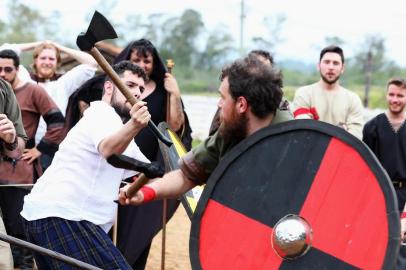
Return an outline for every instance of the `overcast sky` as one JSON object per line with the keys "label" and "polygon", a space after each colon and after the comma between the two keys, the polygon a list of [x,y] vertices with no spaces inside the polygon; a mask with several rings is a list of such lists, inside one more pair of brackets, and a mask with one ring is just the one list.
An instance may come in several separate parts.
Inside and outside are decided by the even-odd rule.
{"label": "overcast sky", "polygon": [[[342,0],[338,1],[308,0],[245,0],[244,44],[248,46],[252,37],[267,33],[263,23],[263,18],[283,14],[286,18],[281,33],[283,40],[276,48],[277,59],[291,58],[312,63],[317,62],[320,48],[325,45],[325,36],[338,36],[347,42],[343,47],[347,57],[360,50],[360,46],[366,35],[371,34],[379,34],[386,39],[387,56],[402,66],[406,68],[406,0],[369,1],[363,0]],[[233,36],[237,46],[239,43],[241,0],[150,0],[146,1],[132,0],[120,0],[111,12],[111,16],[124,17],[131,14],[165,13],[178,16],[187,8],[191,8],[200,12],[206,26],[209,30],[215,29],[221,25],[225,25]],[[70,0],[64,1],[42,0],[29,1],[23,0],[27,5],[35,7],[45,14],[55,10],[60,11],[62,20],[72,24],[61,31],[68,33],[77,33],[84,30],[88,25],[85,19],[93,13],[99,0]],[[77,35],[72,34],[72,44]]]}

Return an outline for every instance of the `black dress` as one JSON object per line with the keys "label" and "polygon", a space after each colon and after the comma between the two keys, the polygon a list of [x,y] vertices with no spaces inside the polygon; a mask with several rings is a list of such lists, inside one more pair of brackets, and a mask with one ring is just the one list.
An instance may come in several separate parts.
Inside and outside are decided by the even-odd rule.
{"label": "black dress", "polygon": [[[162,227],[162,207],[163,203],[161,199],[160,201],[153,201],[140,206],[119,206],[118,210],[117,245],[118,249],[122,252],[130,265],[135,269],[144,269],[153,237],[159,232]],[[155,161],[159,160],[163,166],[162,157],[159,150],[158,141],[149,128],[145,128],[136,136],[135,140],[144,155],[151,161]],[[166,91],[161,91],[164,89],[155,89],[149,96],[144,99],[147,103],[148,109],[151,115],[153,122],[157,124],[165,120]],[[168,219],[174,214],[179,204],[179,200],[167,200],[168,204],[167,215]]]}
{"label": "black dress", "polygon": [[[118,213],[117,240],[117,246],[129,263],[134,269],[141,270],[145,268],[152,240],[162,227],[162,216],[163,200],[158,201],[153,201],[140,206],[118,206]],[[122,60],[129,60],[133,48],[147,48],[152,49],[154,67],[150,79],[156,83],[156,88],[145,100],[153,122],[157,125],[161,122],[166,120],[166,106],[167,92],[164,87],[164,78],[166,69],[155,48],[149,40],[142,39],[129,43],[124,49],[116,58],[114,62],[116,63]],[[163,159],[159,149],[158,141],[149,128],[145,128],[135,137],[135,141],[146,157],[151,161],[159,161],[163,167],[164,165]],[[185,132],[182,141],[188,151],[191,146],[191,130],[187,116],[184,110],[185,122]],[[179,205],[180,201],[175,199],[167,200],[167,220],[171,218]]]}

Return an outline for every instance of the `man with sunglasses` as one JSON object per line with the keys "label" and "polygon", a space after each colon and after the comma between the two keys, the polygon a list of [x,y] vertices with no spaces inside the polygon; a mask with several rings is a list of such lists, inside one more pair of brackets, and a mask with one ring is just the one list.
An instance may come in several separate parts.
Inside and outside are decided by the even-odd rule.
{"label": "man with sunglasses", "polygon": [[[25,130],[29,138],[21,158],[4,157],[0,164],[0,185],[17,184],[32,184],[42,173],[41,167],[39,161],[39,157],[49,149],[57,149],[59,144],[63,137],[64,118],[55,103],[49,96],[44,89],[35,84],[21,81],[17,75],[19,68],[19,57],[13,50],[2,50],[0,53],[0,77],[11,84],[13,90],[21,109],[22,119]],[[23,201],[24,196],[28,194],[30,190],[19,187],[0,188],[0,203],[4,216],[6,229],[10,235],[21,239],[25,239],[23,227],[19,213],[22,209]],[[13,255],[16,266],[22,269],[32,269],[33,261],[33,255],[26,249],[12,246]],[[41,115],[47,123],[47,131],[37,145],[34,138]]]}

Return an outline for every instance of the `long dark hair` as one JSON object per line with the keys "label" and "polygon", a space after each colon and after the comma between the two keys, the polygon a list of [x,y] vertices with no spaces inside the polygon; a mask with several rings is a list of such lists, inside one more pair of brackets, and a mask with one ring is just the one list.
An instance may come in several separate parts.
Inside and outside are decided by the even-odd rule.
{"label": "long dark hair", "polygon": [[114,64],[124,60],[130,60],[131,54],[133,50],[137,50],[137,53],[145,58],[149,54],[151,54],[153,58],[153,70],[150,76],[149,75],[150,79],[154,81],[159,87],[163,87],[165,74],[167,71],[165,66],[156,48],[149,40],[145,39],[141,39],[134,41],[130,42],[123,50],[114,60]]}

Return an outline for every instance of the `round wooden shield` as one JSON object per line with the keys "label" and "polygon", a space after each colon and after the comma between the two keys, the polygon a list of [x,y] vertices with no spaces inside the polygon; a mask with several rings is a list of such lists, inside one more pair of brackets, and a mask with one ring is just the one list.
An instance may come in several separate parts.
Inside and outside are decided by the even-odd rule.
{"label": "round wooden shield", "polygon": [[[190,239],[190,255],[193,269],[233,269],[376,269],[392,269],[398,253],[400,242],[400,223],[395,192],[386,173],[370,150],[359,140],[340,128],[322,122],[310,120],[296,120],[265,128],[240,143],[227,154],[208,180],[193,217]],[[271,237],[275,224],[288,214],[297,215],[307,220],[313,232],[312,246],[306,254],[294,260],[281,259],[272,248]]]}

